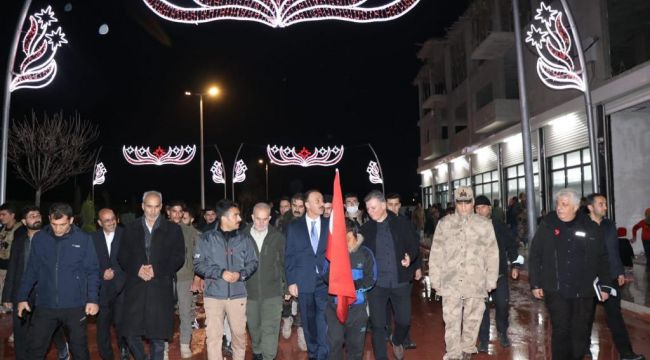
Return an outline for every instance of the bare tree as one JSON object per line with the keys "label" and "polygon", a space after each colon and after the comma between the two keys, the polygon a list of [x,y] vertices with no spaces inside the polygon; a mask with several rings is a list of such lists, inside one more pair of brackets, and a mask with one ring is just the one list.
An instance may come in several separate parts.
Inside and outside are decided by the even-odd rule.
{"label": "bare tree", "polygon": [[97,125],[81,119],[79,113],[65,119],[62,111],[50,117],[45,113],[42,121],[38,120],[36,114],[32,111],[31,118],[21,122],[14,121],[11,128],[9,141],[8,158],[12,164],[19,178],[28,183],[35,191],[35,203],[38,207],[43,193],[63,183],[72,177],[92,170],[96,151],[90,148],[91,144],[98,138],[99,132]]}

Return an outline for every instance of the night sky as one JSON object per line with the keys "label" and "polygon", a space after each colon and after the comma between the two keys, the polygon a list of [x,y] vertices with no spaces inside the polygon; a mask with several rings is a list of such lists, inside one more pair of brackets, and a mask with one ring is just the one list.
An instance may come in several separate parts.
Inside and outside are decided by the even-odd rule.
{"label": "night sky", "polygon": [[[244,143],[241,155],[249,167],[246,183],[236,185],[237,194],[248,193],[260,201],[264,196],[264,171],[256,159],[265,157],[266,144],[312,147],[326,145],[346,145],[344,160],[339,164],[344,192],[356,192],[362,195],[373,188],[365,171],[368,161],[373,159],[367,143],[375,147],[383,168],[387,192],[400,192],[408,204],[414,193],[419,194],[419,177],[416,170],[419,151],[417,90],[412,84],[420,65],[416,55],[419,45],[431,36],[441,36],[465,9],[467,1],[444,2],[424,0],[405,16],[391,22],[360,24],[333,21],[302,23],[279,30],[254,22],[218,21],[197,25],[173,23],[157,17],[140,0],[78,1],[53,1],[53,8],[69,41],[57,54],[59,71],[53,83],[45,89],[15,91],[12,97],[11,118],[21,120],[33,109],[39,114],[62,110],[68,114],[78,110],[82,117],[100,125],[101,136],[97,145],[104,146],[99,158],[108,167],[107,182],[96,189],[97,193],[108,192],[113,203],[137,198],[145,189],[160,189],[167,199],[178,198],[194,203],[199,203],[199,158],[185,167],[132,167],[121,156],[122,144],[156,146],[199,144],[199,98],[183,96],[185,90],[204,91],[210,84],[217,83],[224,93],[218,100],[205,99],[206,189],[208,205],[223,196],[223,186],[211,183],[207,169],[217,157],[213,145],[219,145],[226,165],[229,197],[233,160],[240,143]],[[271,165],[270,170],[270,198],[276,198],[296,191],[317,188],[331,194],[333,168],[285,168]],[[7,53],[21,1],[12,1],[2,10],[1,67],[5,70]],[[32,195],[28,186],[16,179],[10,165],[7,198],[29,200]],[[44,201],[67,200],[72,197],[75,180],[44,194]],[[84,195],[90,190],[91,178],[90,174],[75,178]],[[98,30],[103,23],[109,26],[108,35],[99,35]],[[34,1],[31,14],[46,2]],[[368,5],[381,4],[383,0],[368,0]],[[65,3],[72,3],[72,11],[64,11]]]}

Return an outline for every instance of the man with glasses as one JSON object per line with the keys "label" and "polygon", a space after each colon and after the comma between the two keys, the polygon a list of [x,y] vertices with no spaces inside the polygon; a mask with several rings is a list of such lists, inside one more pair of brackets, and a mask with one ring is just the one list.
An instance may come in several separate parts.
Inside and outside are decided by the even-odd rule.
{"label": "man with glasses", "polygon": [[270,360],[276,358],[278,346],[278,334],[280,327],[283,299],[287,291],[284,269],[284,259],[285,237],[273,227],[268,224],[271,219],[271,209],[268,204],[261,202],[254,206],[252,215],[253,225],[246,228],[243,233],[251,236],[255,244],[254,248],[258,258],[258,267],[246,283],[248,297],[246,311],[247,323],[252,342],[253,360]]}
{"label": "man with glasses", "polygon": [[474,199],[471,187],[461,186],[454,191],[455,204],[455,212],[441,219],[434,233],[429,260],[429,273],[432,288],[442,297],[443,317],[445,324],[445,335],[446,353],[442,359],[446,360],[468,359],[477,351],[476,342],[485,307],[485,302],[489,292],[496,288],[499,271],[499,251],[494,229],[490,220],[474,213]]}

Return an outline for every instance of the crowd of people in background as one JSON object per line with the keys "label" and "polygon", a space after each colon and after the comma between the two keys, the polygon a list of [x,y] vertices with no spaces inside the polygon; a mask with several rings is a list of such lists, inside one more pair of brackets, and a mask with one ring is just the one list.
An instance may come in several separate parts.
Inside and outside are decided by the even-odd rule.
{"label": "crowd of people in background", "polygon": [[[474,195],[472,187],[462,186],[454,190],[453,204],[402,208],[400,195],[372,191],[362,198],[351,192],[343,198],[347,243],[356,295],[344,323],[336,316],[337,299],[328,293],[330,262],[325,258],[333,198],[315,189],[279,199],[277,211],[271,202],[257,202],[247,214],[233,201],[223,200],[203,210],[197,220],[184,201],[164,201],[161,192],[147,190],[142,197],[142,217],[121,217],[111,208],[101,208],[97,214],[97,231],[88,234],[75,225],[72,207],[65,203],[52,203],[45,217],[34,205],[20,211],[10,203],[0,205],[0,282],[3,308],[13,311],[13,342],[17,359],[44,359],[52,341],[56,346],[58,359],[89,359],[87,325],[89,317],[95,317],[97,348],[101,359],[167,359],[177,312],[181,358],[193,356],[191,345],[197,322],[197,294],[201,294],[206,317],[207,359],[221,359],[223,354],[244,360],[250,334],[253,360],[277,358],[279,335],[288,340],[295,328],[298,347],[314,359],[362,359],[367,331],[371,332],[371,343],[375,359],[404,359],[407,350],[417,346],[410,337],[412,283],[425,278],[442,301],[446,351],[444,360],[468,359],[475,353],[489,351],[489,307],[494,304],[498,344],[508,348],[509,279],[518,279],[524,260],[519,249],[528,249],[528,275],[533,297],[544,301],[551,318],[553,359],[580,359],[589,353],[589,335],[594,318],[596,298],[604,303],[608,325],[622,359],[645,359],[633,351],[621,313],[619,292],[625,284],[625,258],[619,249],[620,230],[607,217],[606,196],[594,193],[582,200],[571,188],[562,190],[556,195],[555,210],[541,216],[531,244],[528,240],[525,196],[512,197],[504,210],[496,200]],[[633,241],[639,233],[647,254],[650,249],[650,208],[632,229]],[[430,249],[426,273],[420,246]]]}

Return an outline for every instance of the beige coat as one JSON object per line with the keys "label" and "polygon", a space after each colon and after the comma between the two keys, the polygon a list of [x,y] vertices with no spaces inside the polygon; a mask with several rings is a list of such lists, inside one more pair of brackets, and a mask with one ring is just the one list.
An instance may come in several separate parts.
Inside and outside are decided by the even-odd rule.
{"label": "beige coat", "polygon": [[451,214],[440,220],[434,235],[429,260],[429,274],[432,286],[438,295],[468,298],[483,298],[487,296],[488,291],[496,288],[499,269],[499,252],[495,234],[491,221],[476,214],[461,216],[457,214]]}

